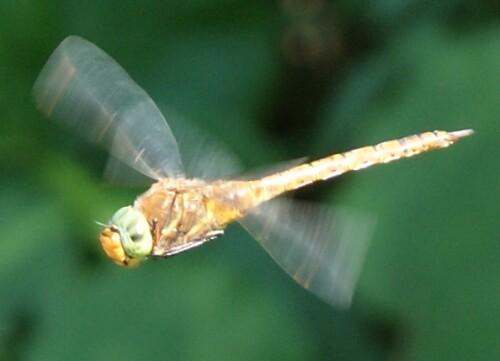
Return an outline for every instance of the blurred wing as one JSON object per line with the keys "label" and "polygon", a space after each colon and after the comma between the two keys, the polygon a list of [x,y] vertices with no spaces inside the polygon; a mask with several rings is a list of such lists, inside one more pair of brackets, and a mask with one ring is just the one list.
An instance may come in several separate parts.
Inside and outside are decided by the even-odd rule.
{"label": "blurred wing", "polygon": [[185,174],[189,177],[194,177],[206,180],[223,179],[234,178],[234,175],[240,173],[242,169],[241,163],[237,156],[226,147],[222,142],[215,138],[208,132],[202,129],[194,123],[187,120],[168,110],[165,114],[168,116],[170,125],[176,136],[184,166]]}
{"label": "blurred wing", "polygon": [[177,144],[171,131],[160,111],[145,91],[136,84],[119,64],[99,48],[84,39],[71,35],[63,41],[50,57],[34,85],[33,92],[37,106],[46,116],[53,118],[67,127],[71,127],[88,140],[98,144],[109,150],[113,157],[149,177],[155,179],[168,176],[173,177],[182,175],[182,166]]}
{"label": "blurred wing", "polygon": [[240,222],[261,244],[264,248],[286,272],[302,286],[331,305],[342,308],[346,308],[350,306],[356,283],[362,267],[374,226],[374,219],[341,209],[334,209],[314,204],[298,202],[284,199],[277,199],[256,208],[255,212],[249,215]]}
{"label": "blurred wing", "polygon": [[[142,172],[136,172],[132,171],[129,165],[110,155],[107,162],[103,175],[106,182],[114,185],[129,186],[139,186],[137,187],[147,186],[151,184],[151,177],[146,175]],[[158,179],[157,177],[152,179]]]}
{"label": "blurred wing", "polygon": [[256,168],[238,175],[235,179],[240,180],[254,180],[258,179],[279,173],[290,169],[294,167],[302,164],[306,162],[308,158],[306,156],[301,158],[293,159],[275,163],[274,164]]}

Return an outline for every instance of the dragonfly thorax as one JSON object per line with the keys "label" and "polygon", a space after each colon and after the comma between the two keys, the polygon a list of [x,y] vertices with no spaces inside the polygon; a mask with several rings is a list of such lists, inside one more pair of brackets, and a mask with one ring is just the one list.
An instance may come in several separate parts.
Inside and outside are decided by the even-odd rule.
{"label": "dragonfly thorax", "polygon": [[236,181],[223,181],[207,182],[197,179],[181,179],[163,178],[154,184],[144,193],[136,199],[133,208],[143,214],[150,224],[153,241],[152,257],[166,257],[174,255],[204,243],[222,234],[224,229],[229,223],[242,217],[244,210],[249,208],[244,199],[228,189],[234,189]]}

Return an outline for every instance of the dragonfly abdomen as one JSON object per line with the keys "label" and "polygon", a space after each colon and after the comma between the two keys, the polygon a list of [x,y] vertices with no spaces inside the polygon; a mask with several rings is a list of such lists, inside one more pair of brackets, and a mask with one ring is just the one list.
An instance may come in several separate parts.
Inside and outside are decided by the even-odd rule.
{"label": "dragonfly abdomen", "polygon": [[345,152],[336,154],[308,163],[297,166],[285,171],[271,175],[255,182],[264,189],[265,198],[269,199],[289,191],[300,188],[314,182],[331,178],[347,172],[366,168],[376,164],[386,163],[403,158],[407,158],[431,150],[445,148],[461,138],[472,134],[472,129],[453,132],[440,131],[426,132],[394,140],[386,141],[373,146],[368,146]]}

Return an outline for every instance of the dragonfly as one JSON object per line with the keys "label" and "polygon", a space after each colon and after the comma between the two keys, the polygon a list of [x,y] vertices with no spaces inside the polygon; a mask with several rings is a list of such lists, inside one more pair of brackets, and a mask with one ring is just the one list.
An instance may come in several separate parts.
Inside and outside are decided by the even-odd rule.
{"label": "dragonfly", "polygon": [[99,237],[104,253],[120,266],[134,267],[149,258],[166,258],[190,250],[222,235],[227,225],[239,221],[288,274],[303,287],[334,306],[346,307],[350,304],[366,251],[370,234],[368,222],[352,213],[325,206],[302,204],[279,196],[310,184],[374,165],[410,157],[435,149],[445,148],[462,138],[473,134],[471,129],[456,131],[430,131],[305,162],[262,176],[244,179],[233,177],[208,180],[185,175],[178,144],[165,118],[148,94],[138,86],[121,66],[102,50],[90,42],[77,36],[69,36],[54,50],[35,83],[33,93],[37,108],[46,116],[75,131],[88,140],[107,149],[111,154],[107,169],[134,170],[150,179],[153,184],[130,205],[120,208],[103,227]]}

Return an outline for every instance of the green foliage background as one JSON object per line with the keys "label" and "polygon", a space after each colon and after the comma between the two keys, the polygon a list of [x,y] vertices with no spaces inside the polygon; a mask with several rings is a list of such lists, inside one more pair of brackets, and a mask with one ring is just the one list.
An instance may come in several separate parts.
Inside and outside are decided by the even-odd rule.
{"label": "green foliage background", "polygon": [[[232,1],[226,0],[152,1],[0,1],[0,17],[0,360],[435,360],[500,360],[500,253],[499,220],[500,8],[497,1],[385,1]],[[355,173],[301,192],[297,196],[367,211],[379,220],[351,311],[335,311],[293,283],[252,239],[237,226],[231,227],[224,238],[167,262],[150,262],[134,270],[120,269],[104,258],[98,246],[95,220],[106,221],[116,208],[131,202],[141,190],[110,186],[100,180],[107,155],[43,118],[34,108],[29,92],[46,59],[62,39],[74,33],[90,40],[113,56],[165,111],[173,111],[210,133],[234,151],[249,169],[303,156],[316,157],[426,130],[475,128],[476,134],[449,149]]]}

